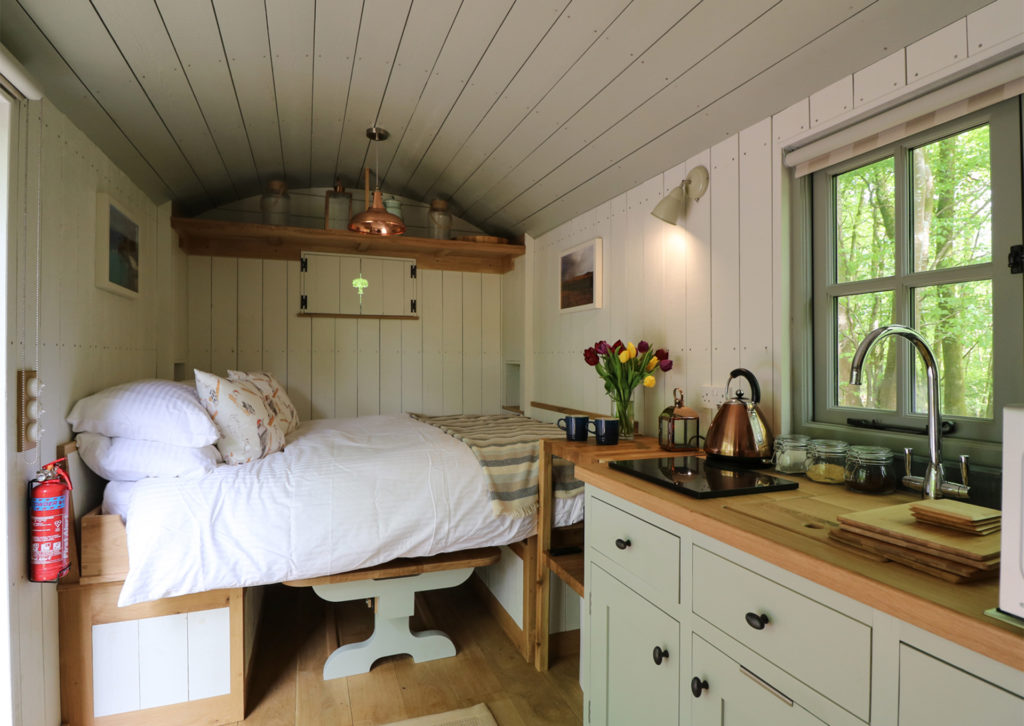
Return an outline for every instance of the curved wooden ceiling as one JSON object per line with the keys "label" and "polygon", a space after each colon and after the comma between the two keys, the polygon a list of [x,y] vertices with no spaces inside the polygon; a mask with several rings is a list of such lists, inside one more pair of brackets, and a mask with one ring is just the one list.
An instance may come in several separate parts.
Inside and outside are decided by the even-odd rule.
{"label": "curved wooden ceiling", "polygon": [[1,0],[0,39],[39,81],[51,99],[156,201],[174,199],[190,214],[258,193],[270,179],[285,178],[292,188],[330,186],[337,176],[348,186],[360,186],[360,169],[375,162],[363,130],[376,121],[392,134],[378,149],[384,191],[420,199],[449,198],[458,214],[487,231],[540,234],[682,161],[693,154],[986,4],[981,0],[479,0]]}

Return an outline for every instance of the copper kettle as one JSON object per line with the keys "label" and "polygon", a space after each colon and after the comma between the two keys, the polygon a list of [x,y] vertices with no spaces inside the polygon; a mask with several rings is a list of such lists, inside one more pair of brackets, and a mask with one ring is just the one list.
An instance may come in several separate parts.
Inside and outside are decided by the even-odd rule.
{"label": "copper kettle", "polygon": [[741,391],[720,406],[707,432],[704,449],[709,456],[724,458],[748,464],[758,464],[772,456],[774,438],[767,421],[756,404],[760,402],[760,387],[755,376],[748,369],[738,368],[732,371],[726,387],[736,378],[743,377],[749,382],[751,390],[750,400],[745,400]]}

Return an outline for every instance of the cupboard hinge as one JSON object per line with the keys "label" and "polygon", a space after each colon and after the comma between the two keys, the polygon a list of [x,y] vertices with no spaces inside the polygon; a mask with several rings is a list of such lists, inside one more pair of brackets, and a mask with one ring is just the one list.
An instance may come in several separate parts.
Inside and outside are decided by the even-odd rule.
{"label": "cupboard hinge", "polygon": [[412,299],[411,301],[410,299],[410,313],[416,313],[417,311],[417,301],[416,299]]}
{"label": "cupboard hinge", "polygon": [[302,257],[300,260],[300,272],[308,272],[308,258]]}
{"label": "cupboard hinge", "polygon": [[414,279],[417,278],[417,265],[413,264],[414,265],[410,265],[410,278]]}
{"label": "cupboard hinge", "polygon": [[1010,248],[1008,263],[1011,274],[1024,274],[1024,245],[1015,245]]}
{"label": "cupboard hinge", "polygon": [[300,295],[300,310],[306,310],[308,302],[307,295]]}

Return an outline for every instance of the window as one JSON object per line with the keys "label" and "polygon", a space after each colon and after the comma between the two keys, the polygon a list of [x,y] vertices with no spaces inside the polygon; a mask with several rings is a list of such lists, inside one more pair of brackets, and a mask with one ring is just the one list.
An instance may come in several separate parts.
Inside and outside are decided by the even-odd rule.
{"label": "window", "polygon": [[1021,244],[1021,131],[1019,97],[815,173],[812,182],[812,296],[813,346],[809,349],[813,374],[812,422],[846,425],[857,418],[895,429],[924,429],[928,407],[926,374],[920,355],[901,337],[889,337],[874,347],[865,360],[861,387],[849,385],[851,361],[858,345],[870,330],[894,322],[915,327],[929,343],[938,362],[940,410],[944,421],[955,421],[957,438],[1001,442],[1001,408],[1007,403],[1024,401],[1024,276],[1011,274],[1006,263],[1011,245]]}

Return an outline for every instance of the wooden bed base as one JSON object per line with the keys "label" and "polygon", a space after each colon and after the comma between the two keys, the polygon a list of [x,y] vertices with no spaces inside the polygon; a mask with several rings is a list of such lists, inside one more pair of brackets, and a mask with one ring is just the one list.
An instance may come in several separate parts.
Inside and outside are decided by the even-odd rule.
{"label": "wooden bed base", "polygon": [[[96,509],[81,518],[81,551],[71,574],[58,587],[62,721],[70,726],[159,726],[184,723],[227,724],[244,720],[246,691],[259,608],[253,606],[250,596],[263,592],[260,588],[220,590],[166,599],[119,608],[116,601],[128,569],[127,536],[119,515],[103,515]],[[220,695],[96,716],[94,665],[98,641],[94,641],[95,627],[119,623],[143,633],[158,618],[169,616],[187,619],[225,611],[230,626],[230,690]],[[409,644],[408,617],[411,613],[412,596],[398,595],[397,608],[379,600],[389,594],[380,591],[383,584],[395,596],[394,578],[425,579],[418,590],[452,586],[470,577],[475,567],[493,564],[499,557],[499,549],[493,547],[415,559],[397,560],[379,567],[326,577],[285,583],[294,586],[310,586],[329,601],[378,597],[375,633],[387,631],[390,635],[372,646],[380,651],[367,662],[391,653],[410,652],[410,647],[395,649],[395,642]],[[495,618],[527,662],[533,661],[535,632],[533,605],[536,595],[536,536],[509,546],[523,560],[524,624],[520,629],[478,577],[473,583]],[[362,658],[375,651],[367,645],[365,655],[339,656],[325,665],[325,679],[349,674],[343,671],[352,667],[346,660]],[[413,654],[417,661],[442,655]],[[383,640],[391,648],[381,648]]]}

